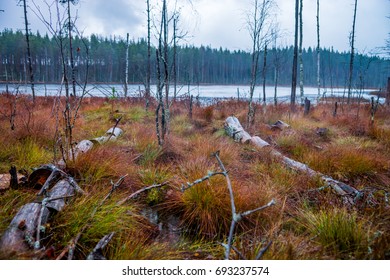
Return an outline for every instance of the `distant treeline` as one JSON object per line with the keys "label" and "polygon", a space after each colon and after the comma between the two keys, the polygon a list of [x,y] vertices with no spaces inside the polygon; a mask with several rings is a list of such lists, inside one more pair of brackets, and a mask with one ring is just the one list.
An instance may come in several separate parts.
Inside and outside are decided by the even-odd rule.
{"label": "distant treeline", "polygon": [[[250,53],[245,51],[232,51],[220,48],[214,49],[210,47],[177,46],[177,84],[248,84],[250,79],[251,59]],[[126,41],[121,38],[108,38],[92,35],[88,38],[73,37],[73,49],[76,68],[76,79],[84,83],[88,64],[88,82],[95,83],[123,83],[125,79],[126,55]],[[5,29],[0,35],[0,81],[23,81],[28,80],[27,68],[27,55],[25,37],[22,32]],[[62,69],[59,41],[47,35],[42,36],[38,33],[30,36],[34,76],[36,82],[59,83],[62,79]],[[390,73],[390,61],[376,56],[359,54],[355,56],[353,82],[355,88],[383,88]],[[344,87],[347,83],[350,57],[349,53],[335,51],[331,49],[321,49],[321,82],[323,87]],[[266,62],[266,81],[267,85],[273,85],[276,72],[278,73],[278,85],[291,85],[291,79],[293,47],[275,48],[268,47]],[[144,38],[137,41],[131,41],[129,48],[129,83],[145,83],[147,64],[147,44]],[[303,50],[304,78],[304,85],[309,86],[316,86],[316,49],[310,48]],[[153,47],[152,54],[152,82],[156,80],[155,51]],[[259,64],[259,84],[262,79],[263,63]],[[170,66],[173,60],[173,47],[170,54]],[[67,52],[67,40],[64,40],[65,50]]]}

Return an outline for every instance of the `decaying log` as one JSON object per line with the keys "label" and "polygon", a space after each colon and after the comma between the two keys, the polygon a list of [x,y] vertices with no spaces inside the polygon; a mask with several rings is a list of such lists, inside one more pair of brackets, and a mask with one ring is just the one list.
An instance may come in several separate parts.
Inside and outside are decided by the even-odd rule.
{"label": "decaying log", "polygon": [[289,127],[291,126],[286,123],[280,120],[277,121],[272,125],[271,126],[272,129],[278,129],[283,130],[287,128],[291,128]]}
{"label": "decaying log", "polygon": [[252,138],[244,129],[237,118],[233,116],[231,116],[226,119],[225,125],[225,129],[226,133],[236,141],[242,143],[246,143],[250,142],[251,138]]}
{"label": "decaying log", "polygon": [[4,253],[23,253],[28,251],[32,248],[36,249],[40,249],[41,245],[41,234],[45,229],[45,225],[49,220],[53,214],[59,212],[64,208],[66,199],[74,195],[75,192],[83,192],[77,184],[70,176],[53,165],[45,165],[37,169],[28,177],[34,182],[28,182],[29,186],[34,186],[39,181],[46,180],[38,194],[38,199],[34,202],[26,204],[21,207],[0,239],[0,251]]}
{"label": "decaying log", "polygon": [[120,136],[123,134],[123,130],[117,127],[113,127],[108,130],[107,131],[104,136],[98,137],[90,140],[94,143],[103,144],[110,140],[115,140]]}
{"label": "decaying log", "polygon": [[65,206],[65,200],[70,197],[74,196],[75,189],[67,179],[62,179],[48,192],[47,197],[48,203],[47,201],[46,207],[57,212],[60,212]]}
{"label": "decaying log", "polygon": [[94,144],[92,141],[88,140],[83,140],[79,142],[74,149],[74,157],[76,158],[81,154],[85,153],[91,149],[93,149],[92,148]]}
{"label": "decaying log", "polygon": [[0,252],[17,253],[22,253],[27,252],[30,248],[34,246],[35,240],[34,235],[35,237],[37,226],[38,220],[41,215],[41,211],[43,211],[42,216],[42,221],[45,222],[47,221],[49,214],[49,210],[41,205],[40,203],[29,203],[22,206],[11,222],[9,226],[5,232],[0,240]]}
{"label": "decaying log", "polygon": [[[342,196],[346,203],[353,205],[355,203],[354,199],[359,197],[360,193],[358,190],[344,183],[334,179],[329,176],[323,174],[312,169],[307,165],[303,163],[296,161],[285,156],[276,150],[272,149],[271,154],[276,157],[281,159],[284,164],[290,168],[307,174],[311,177],[318,176],[325,182],[327,186],[331,187],[336,193]],[[233,116],[227,118],[224,125],[226,133],[230,136],[234,138],[232,135],[232,131],[236,131],[242,127],[237,118]],[[267,142],[258,137],[261,141],[258,140],[254,141],[249,141],[254,145],[260,148],[266,147]],[[248,134],[245,132],[241,132],[239,133]]]}
{"label": "decaying log", "polygon": [[[73,157],[72,155],[72,151],[67,152],[69,153],[68,158],[72,158],[76,159],[80,154],[83,154],[87,152],[92,149],[94,145],[103,144],[109,141],[113,141],[123,134],[123,130],[117,127],[116,127],[120,119],[119,119],[115,125],[116,126],[112,127],[106,131],[105,135],[93,139],[87,140],[83,140],[78,143],[73,149]],[[65,162],[62,158],[61,160],[59,160],[57,164],[61,167],[65,167],[66,166]]]}
{"label": "decaying log", "polygon": [[107,244],[111,241],[115,233],[116,232],[112,232],[109,234],[104,236],[98,243],[90,254],[88,255],[87,260],[106,260],[106,259],[103,254],[102,251]]}

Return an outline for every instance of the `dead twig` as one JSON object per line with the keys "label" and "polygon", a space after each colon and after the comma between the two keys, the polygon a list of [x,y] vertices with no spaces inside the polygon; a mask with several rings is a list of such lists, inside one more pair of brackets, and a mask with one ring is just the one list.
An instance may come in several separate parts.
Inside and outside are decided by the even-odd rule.
{"label": "dead twig", "polygon": [[245,259],[241,253],[232,245],[236,224],[242,220],[245,217],[256,212],[263,210],[275,204],[275,200],[273,199],[265,205],[251,210],[246,211],[241,213],[237,212],[234,198],[234,194],[230,178],[226,169],[219,155],[220,151],[217,151],[211,155],[216,158],[220,168],[222,170],[218,172],[211,172],[209,171],[207,175],[201,178],[196,180],[192,183],[187,183],[187,188],[183,185],[181,189],[183,191],[187,190],[193,186],[211,178],[213,176],[218,175],[222,175],[225,177],[229,193],[231,206],[232,216],[232,221],[230,227],[227,244],[221,243],[225,250],[225,259],[227,260],[229,259],[232,248],[240,257]]}
{"label": "dead twig", "polygon": [[139,190],[138,190],[130,195],[124,199],[118,202],[117,205],[119,206],[123,204],[129,200],[130,200],[136,197],[143,192],[144,192],[151,189],[156,188],[160,188],[167,185],[169,182],[167,181],[160,184],[157,184],[145,187]]}
{"label": "dead twig", "polygon": [[255,259],[256,260],[260,260],[264,254],[269,248],[272,245],[273,241],[271,240],[264,248],[260,250]]}

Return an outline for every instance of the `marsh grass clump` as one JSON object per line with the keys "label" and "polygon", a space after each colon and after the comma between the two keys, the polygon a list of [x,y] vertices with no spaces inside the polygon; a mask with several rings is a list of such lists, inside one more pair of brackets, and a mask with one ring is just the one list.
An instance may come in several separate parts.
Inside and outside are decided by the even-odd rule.
{"label": "marsh grass clump", "polygon": [[365,228],[364,221],[358,219],[357,213],[350,213],[345,209],[334,208],[330,210],[321,210],[317,212],[306,212],[302,214],[302,222],[306,228],[322,246],[325,250],[329,250],[339,258],[362,258],[368,253],[368,243],[369,231]]}
{"label": "marsh grass clump", "polygon": [[[96,210],[103,197],[101,192],[86,197],[82,197],[77,199],[63,211],[57,214],[56,218],[50,227],[50,231],[54,236],[53,240],[57,241],[53,244],[56,248],[61,249],[68,245],[69,241],[80,233],[82,234],[76,248],[75,259],[85,259],[102,237],[111,232],[115,232],[113,243],[106,248],[104,254],[110,258],[119,258],[122,256],[113,254],[117,249],[112,244],[128,244],[127,250],[136,250],[139,245],[148,243],[153,233],[154,229],[147,221],[138,214],[138,210],[135,206],[129,205],[125,205],[117,206],[116,204],[118,197],[114,195],[109,201]],[[83,229],[86,225],[86,229]]]}
{"label": "marsh grass clump", "polygon": [[3,172],[8,172],[8,170],[11,165],[15,165],[19,169],[25,169],[26,171],[30,171],[34,168],[40,165],[45,164],[52,161],[53,157],[52,152],[38,144],[37,142],[30,138],[28,138],[15,142],[7,142],[0,144],[0,158],[1,162],[0,166],[3,170]]}

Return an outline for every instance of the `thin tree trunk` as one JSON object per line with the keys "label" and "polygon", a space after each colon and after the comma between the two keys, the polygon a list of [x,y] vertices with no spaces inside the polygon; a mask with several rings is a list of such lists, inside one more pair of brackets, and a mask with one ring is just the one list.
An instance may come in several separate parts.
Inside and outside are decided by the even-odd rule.
{"label": "thin tree trunk", "polygon": [[347,104],[349,104],[350,103],[351,95],[352,82],[353,74],[354,53],[355,51],[354,47],[355,33],[356,14],[357,8],[357,0],[355,0],[354,9],[353,23],[351,36],[350,39],[351,50],[350,59],[349,70],[348,89]]}
{"label": "thin tree trunk", "polygon": [[31,53],[29,35],[29,31],[28,24],[29,26],[27,15],[27,6],[26,1],[28,0],[23,0],[24,15],[25,23],[25,29],[26,35],[25,33],[26,38],[27,48],[27,55],[29,70],[30,78],[30,82],[32,93],[33,100],[35,103],[35,97],[34,80],[34,76],[32,64]]}
{"label": "thin tree trunk", "polygon": [[173,74],[174,92],[174,98],[173,96],[174,101],[176,100],[177,92],[177,37],[176,39],[177,33],[176,27],[177,29],[177,20],[176,16],[173,20],[173,60]]}
{"label": "thin tree trunk", "polygon": [[265,106],[266,102],[266,75],[267,59],[267,44],[266,44],[264,49],[264,53],[263,68],[262,74],[263,82],[263,103]]}
{"label": "thin tree trunk", "polygon": [[302,51],[303,37],[303,0],[300,0],[300,4],[299,19],[300,23],[299,24],[299,62],[300,70],[299,68],[300,76],[300,83],[299,81],[300,87],[300,94],[301,104],[304,104],[304,78],[303,59],[303,49]]}
{"label": "thin tree trunk", "polygon": [[274,73],[274,105],[277,106],[277,89],[279,74],[278,68],[279,67],[275,66]]}
{"label": "thin tree trunk", "polygon": [[68,27],[69,45],[69,51],[70,59],[71,71],[72,85],[73,95],[75,98],[76,94],[76,87],[75,70],[73,52],[72,33],[72,26],[73,24],[71,20],[70,1],[71,0],[68,0]]}
{"label": "thin tree trunk", "polygon": [[296,0],[295,7],[295,26],[294,47],[293,66],[292,73],[292,77],[291,98],[291,103],[290,105],[291,111],[295,111],[296,92],[297,76],[297,66],[298,46],[298,18],[299,12],[298,14],[299,8],[299,0]]}
{"label": "thin tree trunk", "polygon": [[126,50],[126,62],[125,77],[124,94],[126,98],[128,94],[128,78],[129,60],[129,33],[127,33]]}
{"label": "thin tree trunk", "polygon": [[319,0],[317,0],[317,38],[317,76],[318,94],[318,102],[320,99],[321,94],[320,90],[321,88],[320,73],[320,34],[319,15]]}
{"label": "thin tree trunk", "polygon": [[146,91],[145,96],[146,100],[146,104],[145,105],[147,111],[149,107],[150,97],[150,93],[151,73],[151,44],[150,40],[151,34],[150,28],[151,30],[150,21],[150,2],[151,1],[147,0],[147,26],[148,30],[147,45],[147,68],[146,87]]}
{"label": "thin tree trunk", "polygon": [[170,116],[169,107],[169,67],[168,58],[169,60],[168,53],[168,21],[167,17],[168,17],[166,0],[164,0],[163,3],[162,19],[163,29],[163,54],[164,76],[165,96],[166,102],[165,107],[163,111],[164,115],[165,124],[163,128],[163,132],[162,139],[165,139],[165,135],[168,134],[168,129]]}

